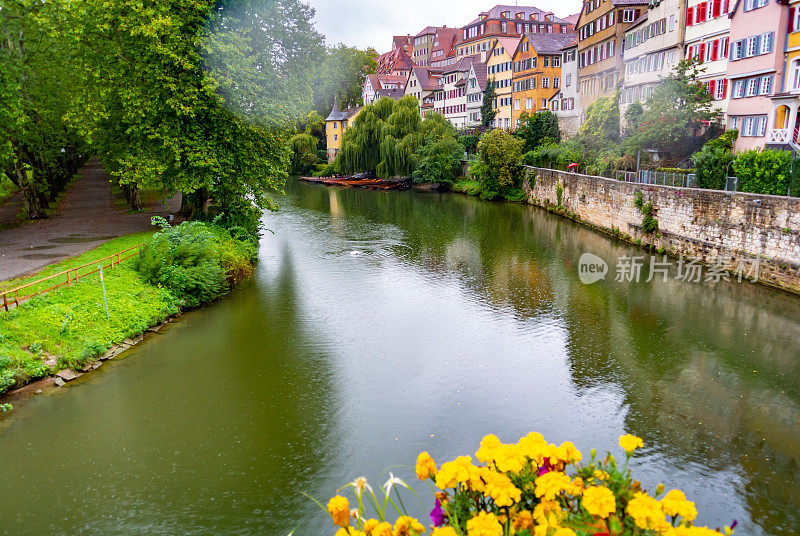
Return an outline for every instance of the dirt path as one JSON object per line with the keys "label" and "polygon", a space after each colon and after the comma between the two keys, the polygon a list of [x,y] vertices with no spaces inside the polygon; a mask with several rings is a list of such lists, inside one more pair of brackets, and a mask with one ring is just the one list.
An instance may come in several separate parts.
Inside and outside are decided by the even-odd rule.
{"label": "dirt path", "polygon": [[110,239],[123,235],[150,229],[150,218],[156,215],[167,216],[180,208],[180,195],[167,201],[168,209],[159,204],[148,207],[144,213],[130,214],[115,209],[113,196],[107,175],[97,160],[93,159],[80,171],[80,177],[68,190],[51,218],[32,222],[0,232],[0,281],[34,272],[50,264],[93,248]]}

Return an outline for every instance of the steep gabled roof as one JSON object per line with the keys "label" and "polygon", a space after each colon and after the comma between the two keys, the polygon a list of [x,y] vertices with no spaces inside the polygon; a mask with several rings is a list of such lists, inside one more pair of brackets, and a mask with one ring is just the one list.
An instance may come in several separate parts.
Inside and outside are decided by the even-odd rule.
{"label": "steep gabled roof", "polygon": [[482,62],[476,61],[472,63],[472,73],[474,73],[476,79],[479,87],[481,91],[485,91],[486,87],[488,72],[487,65]]}
{"label": "steep gabled roof", "polygon": [[502,46],[509,57],[513,57],[522,38],[520,37],[499,37],[495,44],[495,48],[498,44]]}
{"label": "steep gabled roof", "polygon": [[[465,26],[475,24],[483,20],[496,19],[514,21],[521,21],[530,22],[530,20],[536,20],[540,22],[545,22],[544,15],[552,15],[551,22],[567,25],[568,21],[554,16],[552,12],[547,12],[532,6],[522,6],[496,5],[489,10],[480,14],[478,18],[474,19]],[[501,19],[500,14],[505,11],[509,11],[511,16],[505,19]],[[537,19],[531,19],[530,15],[535,14],[541,17]],[[516,13],[523,13],[522,18],[516,19]]]}
{"label": "steep gabled roof", "polygon": [[419,82],[421,88],[426,91],[438,88],[438,79],[441,75],[443,71],[440,69],[426,67],[416,66],[413,69],[413,73]]}
{"label": "steep gabled roof", "polygon": [[524,35],[538,54],[559,54],[563,48],[576,38],[576,33],[555,33],[551,34],[537,33],[528,33]]}

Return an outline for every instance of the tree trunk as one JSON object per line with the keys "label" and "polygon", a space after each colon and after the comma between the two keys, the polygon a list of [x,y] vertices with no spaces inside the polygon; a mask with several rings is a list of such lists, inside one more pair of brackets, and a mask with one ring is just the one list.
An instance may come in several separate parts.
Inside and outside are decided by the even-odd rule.
{"label": "tree trunk", "polygon": [[207,213],[209,197],[206,190],[202,188],[190,193],[182,193],[181,207],[179,213],[182,216],[188,220],[194,219],[197,216],[202,213]]}
{"label": "tree trunk", "polygon": [[28,179],[26,170],[15,163],[14,175],[11,178],[19,190],[22,196],[27,219],[41,219],[46,217],[45,211],[34,184]]}
{"label": "tree trunk", "polygon": [[130,187],[129,192],[130,192],[129,201],[132,210],[139,211],[143,210],[140,197],[140,192],[138,186],[135,184]]}

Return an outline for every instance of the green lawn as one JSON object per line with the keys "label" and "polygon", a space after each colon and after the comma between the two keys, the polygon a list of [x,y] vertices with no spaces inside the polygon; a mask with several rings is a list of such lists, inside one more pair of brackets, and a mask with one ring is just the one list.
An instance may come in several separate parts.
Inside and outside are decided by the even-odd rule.
{"label": "green lawn", "polygon": [[[105,279],[110,315],[110,319],[106,318],[102,287],[97,274],[88,277],[75,284],[35,297],[9,312],[0,312],[0,393],[14,387],[22,386],[30,380],[46,376],[66,367],[76,368],[105,352],[110,346],[139,333],[181,310],[181,301],[165,289],[150,285],[142,281],[138,273],[123,264],[120,268],[107,272]],[[43,361],[54,356],[58,362],[55,367],[48,367]]]}
{"label": "green lawn", "polygon": [[[69,258],[49,266],[33,275],[0,282],[0,291],[6,291],[62,271],[96,261],[110,255],[140,244],[146,241],[153,235],[155,231],[148,231],[124,236],[113,239],[81,255]],[[50,287],[66,279],[66,276],[44,282],[31,288],[25,289],[23,294],[28,295],[38,290]],[[78,271],[79,275],[89,272],[97,268],[97,264]],[[104,266],[110,262],[106,261]],[[70,277],[74,276],[71,272]]]}

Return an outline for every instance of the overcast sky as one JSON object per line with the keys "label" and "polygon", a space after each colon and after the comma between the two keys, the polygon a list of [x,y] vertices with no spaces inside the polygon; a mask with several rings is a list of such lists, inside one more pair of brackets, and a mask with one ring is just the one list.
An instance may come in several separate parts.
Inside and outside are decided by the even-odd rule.
{"label": "overcast sky", "polygon": [[[477,18],[478,13],[487,10],[497,4],[490,1],[466,0],[304,0],[316,9],[316,28],[326,36],[327,44],[332,45],[340,42],[361,48],[373,47],[380,53],[390,50],[392,35],[416,34],[426,26],[437,26],[460,27]],[[534,2],[520,0],[519,5],[535,6],[546,11],[553,11],[556,16],[565,16],[580,11],[581,0],[538,0]],[[513,1],[505,5],[515,5]]]}

